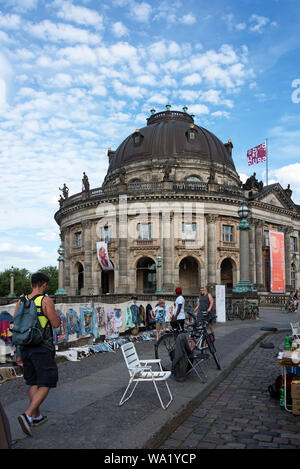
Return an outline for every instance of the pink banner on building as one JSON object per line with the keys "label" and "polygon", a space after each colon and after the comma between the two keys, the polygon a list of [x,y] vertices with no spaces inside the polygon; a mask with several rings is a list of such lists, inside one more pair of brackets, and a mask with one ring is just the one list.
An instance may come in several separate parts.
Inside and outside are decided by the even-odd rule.
{"label": "pink banner on building", "polygon": [[251,165],[263,162],[266,162],[267,158],[267,143],[266,141],[261,144],[247,151],[248,165]]}
{"label": "pink banner on building", "polygon": [[274,293],[285,293],[285,260],[284,237],[284,233],[278,232],[269,231],[270,247],[270,257],[271,279],[271,286],[270,290]]}

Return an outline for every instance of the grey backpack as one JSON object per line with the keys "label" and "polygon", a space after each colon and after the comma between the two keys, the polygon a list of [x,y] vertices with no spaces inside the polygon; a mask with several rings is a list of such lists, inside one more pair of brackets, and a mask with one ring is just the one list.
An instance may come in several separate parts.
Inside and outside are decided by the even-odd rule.
{"label": "grey backpack", "polygon": [[15,345],[27,346],[30,345],[37,345],[43,342],[44,330],[45,330],[41,325],[38,317],[37,308],[34,302],[35,297],[28,299],[23,295],[20,299],[21,301],[16,313],[14,320],[13,332],[12,339],[12,344]]}

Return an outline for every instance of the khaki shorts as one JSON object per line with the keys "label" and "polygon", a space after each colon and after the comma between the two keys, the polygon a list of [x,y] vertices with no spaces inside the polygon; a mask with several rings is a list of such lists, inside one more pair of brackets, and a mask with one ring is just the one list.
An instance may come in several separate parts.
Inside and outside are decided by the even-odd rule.
{"label": "khaki shorts", "polygon": [[164,329],[162,330],[166,329],[166,323],[164,323],[156,322],[156,330],[159,331],[160,329]]}

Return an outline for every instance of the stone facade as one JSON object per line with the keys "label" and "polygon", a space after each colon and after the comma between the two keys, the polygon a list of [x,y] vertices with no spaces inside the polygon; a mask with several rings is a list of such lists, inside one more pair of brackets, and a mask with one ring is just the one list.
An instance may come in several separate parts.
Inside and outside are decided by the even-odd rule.
{"label": "stone facade", "polygon": [[[101,188],[92,189],[60,200],[60,209],[54,216],[60,227],[62,243],[64,248],[64,289],[71,295],[97,295],[103,293],[145,293],[159,291],[172,294],[176,286],[181,285],[185,294],[197,294],[201,285],[212,287],[217,284],[225,284],[232,289],[240,279],[240,249],[238,209],[244,199],[251,211],[249,239],[250,246],[248,271],[250,281],[261,291],[268,291],[270,271],[269,263],[268,230],[283,231],[285,235],[286,290],[300,286],[300,258],[299,254],[300,208],[292,201],[290,191],[285,190],[277,183],[265,187],[253,177],[243,185],[231,161],[232,142],[227,142],[222,151],[229,156],[228,164],[213,153],[202,158],[198,155],[191,156],[188,149],[179,154],[175,151],[168,157],[155,154],[139,154],[136,160],[125,154],[120,164],[109,170]],[[102,272],[97,259],[96,242],[104,239],[105,227],[107,227],[109,256],[114,266],[114,271]],[[117,153],[109,150],[108,155],[111,164]],[[187,129],[199,128],[186,120]],[[160,268],[158,261],[159,253],[162,259]],[[202,141],[199,136],[198,144],[201,149]],[[217,149],[220,141],[215,136]],[[139,134],[137,129],[132,138]]]}

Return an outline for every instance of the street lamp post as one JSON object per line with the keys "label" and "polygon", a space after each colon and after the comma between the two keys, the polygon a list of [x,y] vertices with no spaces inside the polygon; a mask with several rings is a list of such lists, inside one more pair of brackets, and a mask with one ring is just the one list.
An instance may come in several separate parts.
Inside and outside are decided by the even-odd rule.
{"label": "street lamp post", "polygon": [[14,292],[14,270],[13,272],[14,267],[12,266],[11,265],[10,280],[10,294],[8,296],[12,298],[16,297],[15,293]]}
{"label": "street lamp post", "polygon": [[237,229],[240,233],[240,280],[237,284],[233,291],[235,293],[240,293],[257,292],[249,278],[249,232],[252,228],[247,220],[250,212],[245,200],[244,200],[238,210],[238,215],[241,220],[239,225]]}
{"label": "street lamp post", "polygon": [[57,251],[59,255],[58,260],[59,265],[58,272],[58,288],[56,292],[55,291],[55,295],[67,295],[67,293],[64,289],[63,287],[64,269],[64,260],[65,262],[64,253],[64,249],[62,245],[62,243]]}
{"label": "street lamp post", "polygon": [[155,293],[158,294],[163,294],[163,292],[161,288],[162,286],[161,268],[162,266],[162,257],[159,253],[157,256],[157,263],[156,267],[157,267],[156,271],[157,277],[157,289]]}

